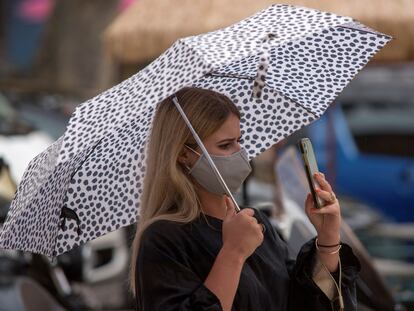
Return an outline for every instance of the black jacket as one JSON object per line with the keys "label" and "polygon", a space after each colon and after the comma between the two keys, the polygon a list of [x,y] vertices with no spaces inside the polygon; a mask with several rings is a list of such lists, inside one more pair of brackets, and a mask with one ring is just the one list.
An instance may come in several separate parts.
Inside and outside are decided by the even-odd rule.
{"label": "black jacket", "polygon": [[[137,291],[136,295],[137,309],[142,311],[197,310],[209,311],[222,310],[219,300],[203,283],[207,276],[222,245],[221,229],[222,223],[220,219],[209,216],[202,216],[193,222],[185,224],[169,221],[159,221],[149,226],[143,234],[137,263],[136,282]],[[289,259],[286,244],[275,231],[265,216],[259,211],[255,209],[255,217],[267,226],[264,241],[246,261],[242,271],[232,310],[278,310],[332,310],[330,301],[312,280],[312,270],[315,252],[313,239],[303,246],[296,261]],[[342,264],[342,290],[345,302],[345,311],[356,310],[356,294],[355,279],[360,269],[360,264],[349,246],[343,245],[340,253]]]}

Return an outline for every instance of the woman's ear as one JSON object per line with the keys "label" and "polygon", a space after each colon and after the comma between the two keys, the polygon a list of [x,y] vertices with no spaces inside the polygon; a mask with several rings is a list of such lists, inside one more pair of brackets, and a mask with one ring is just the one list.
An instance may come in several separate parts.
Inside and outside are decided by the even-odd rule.
{"label": "woman's ear", "polygon": [[178,162],[183,165],[188,165],[188,164],[190,160],[190,155],[188,150],[187,150],[184,146],[179,154],[178,158]]}

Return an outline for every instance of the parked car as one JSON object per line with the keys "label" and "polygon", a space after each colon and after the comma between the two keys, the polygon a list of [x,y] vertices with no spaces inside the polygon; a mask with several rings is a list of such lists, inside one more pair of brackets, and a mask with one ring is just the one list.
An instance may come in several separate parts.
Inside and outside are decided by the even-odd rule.
{"label": "parked car", "polygon": [[19,97],[15,95],[4,96],[0,93],[0,155],[9,165],[13,179],[18,183],[23,175],[24,171],[31,159],[48,147],[58,137],[63,134],[68,120],[68,116],[60,111],[58,104],[52,104],[51,98],[37,97],[30,98],[28,97]]}
{"label": "parked car", "polygon": [[306,133],[312,140],[317,157],[320,170],[327,172],[338,193],[354,198],[380,211],[390,219],[400,222],[414,222],[414,88],[414,66],[410,67],[389,67],[369,68],[351,83],[349,87],[332,107],[324,114],[322,118],[308,127]]}

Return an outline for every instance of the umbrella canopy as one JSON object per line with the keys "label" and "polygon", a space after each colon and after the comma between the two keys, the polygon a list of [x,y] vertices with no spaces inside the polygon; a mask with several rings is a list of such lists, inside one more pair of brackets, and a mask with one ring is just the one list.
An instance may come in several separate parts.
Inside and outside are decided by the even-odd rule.
{"label": "umbrella canopy", "polygon": [[[111,23],[104,33],[104,39],[106,48],[114,58],[123,63],[145,63],[153,59],[168,48],[178,38],[209,31],[227,26],[254,13],[274,3],[270,0],[228,0],[224,1],[216,0],[177,0],[173,1],[163,0],[139,0]],[[367,0],[363,1],[355,0],[286,0],[282,2],[286,4],[305,6],[341,15],[351,16],[363,23],[382,32],[390,34],[398,39],[375,56],[375,61],[414,61],[414,3],[410,0]]]}
{"label": "umbrella canopy", "polygon": [[217,91],[226,95],[235,103],[243,114],[241,121],[242,144],[251,158],[321,116],[336,96],[377,51],[391,39],[387,36],[376,32],[348,18],[304,8],[282,5],[274,5],[230,27],[206,34],[180,39],[151,64],[130,78],[78,107],[70,120],[65,134],[30,163],[12,203],[8,218],[0,234],[0,247],[21,249],[53,256],[60,254],[79,244],[135,222],[143,189],[146,154],[145,150],[157,104],[182,88],[189,85]]}

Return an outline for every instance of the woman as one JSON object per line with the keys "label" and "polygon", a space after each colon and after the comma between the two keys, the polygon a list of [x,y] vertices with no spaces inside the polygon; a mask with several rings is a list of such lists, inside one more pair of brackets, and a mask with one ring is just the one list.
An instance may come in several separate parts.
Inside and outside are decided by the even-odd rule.
{"label": "woman", "polygon": [[[330,203],[321,209],[314,208],[310,194],[305,203],[306,212],[318,234],[318,238],[304,245],[296,261],[289,260],[286,245],[274,230],[265,216],[255,209],[244,208],[237,214],[233,205],[220,186],[186,125],[170,98],[166,98],[158,107],[149,141],[147,169],[137,231],[134,242],[131,268],[131,283],[136,296],[137,310],[331,310],[338,296],[333,279],[338,278],[339,254],[341,258],[342,275],[341,290],[346,310],[356,310],[355,279],[360,265],[348,245],[340,245],[340,208],[329,184],[321,174],[316,177],[321,186],[317,194]],[[250,170],[246,154],[240,145],[240,114],[236,106],[226,96],[212,91],[194,88],[184,88],[176,94],[178,101],[231,189],[238,189]]]}

